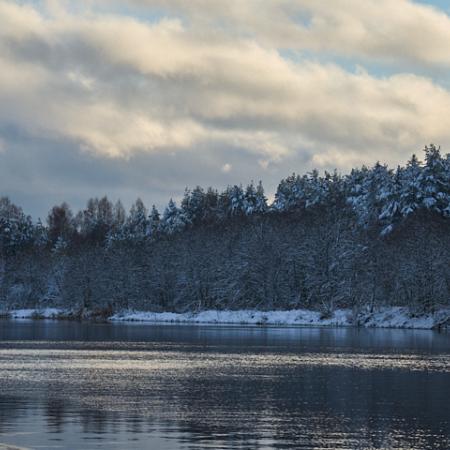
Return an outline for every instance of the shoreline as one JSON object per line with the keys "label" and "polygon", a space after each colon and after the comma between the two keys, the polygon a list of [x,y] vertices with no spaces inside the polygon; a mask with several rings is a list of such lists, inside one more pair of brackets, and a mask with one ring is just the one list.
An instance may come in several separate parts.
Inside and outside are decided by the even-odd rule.
{"label": "shoreline", "polygon": [[78,320],[95,322],[122,323],[131,322],[145,324],[169,323],[176,324],[209,324],[240,325],[322,327],[351,327],[374,328],[419,329],[429,330],[450,328],[450,308],[442,308],[433,313],[416,315],[405,307],[380,307],[373,310],[360,312],[356,315],[349,309],[337,309],[328,317],[324,317],[321,312],[303,309],[263,311],[253,310],[208,310],[199,312],[177,313],[165,312],[121,311],[112,315],[97,315],[95,311],[87,312],[81,315],[69,310],[54,308],[12,310],[5,312],[0,312],[0,317],[9,320]]}

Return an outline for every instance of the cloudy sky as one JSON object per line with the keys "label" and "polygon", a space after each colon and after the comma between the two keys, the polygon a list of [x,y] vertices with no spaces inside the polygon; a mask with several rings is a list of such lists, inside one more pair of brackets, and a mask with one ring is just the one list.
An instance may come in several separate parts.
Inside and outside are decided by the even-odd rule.
{"label": "cloudy sky", "polygon": [[7,195],[35,217],[44,217],[52,205],[66,200],[76,209],[84,206],[88,197],[107,195],[114,200],[120,197],[128,207],[138,195],[148,204],[164,205],[170,197],[180,198],[186,186],[222,186],[261,179],[271,195],[280,179],[293,172],[303,173],[313,168],[346,170],[351,167],[380,160],[395,166],[432,141],[450,150],[450,9],[448,1],[376,0],[132,0],[22,1],[0,0],[0,195]]}

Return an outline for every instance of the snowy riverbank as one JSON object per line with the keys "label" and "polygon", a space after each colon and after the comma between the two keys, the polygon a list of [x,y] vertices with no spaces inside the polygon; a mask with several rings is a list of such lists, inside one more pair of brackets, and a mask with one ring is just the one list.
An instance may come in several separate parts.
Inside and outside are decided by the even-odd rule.
{"label": "snowy riverbank", "polygon": [[[209,310],[196,313],[161,313],[137,311],[123,311],[112,316],[108,320],[115,322],[171,323],[216,324],[240,324],[263,325],[292,326],[353,326],[391,328],[422,329],[431,329],[450,326],[450,308],[441,309],[433,314],[412,315],[408,308],[400,307],[383,307],[370,312],[361,312],[355,317],[350,309],[337,309],[331,317],[323,318],[320,312],[301,309],[285,311],[261,311],[249,310],[227,311]],[[40,309],[42,310],[28,309],[16,310],[8,312],[8,317],[12,319],[57,319],[74,318],[73,313],[53,308]]]}

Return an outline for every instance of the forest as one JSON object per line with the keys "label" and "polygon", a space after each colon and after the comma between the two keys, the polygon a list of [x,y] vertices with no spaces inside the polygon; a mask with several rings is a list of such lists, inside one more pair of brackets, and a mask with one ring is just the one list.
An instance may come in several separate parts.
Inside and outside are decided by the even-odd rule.
{"label": "forest", "polygon": [[413,312],[431,312],[450,303],[450,154],[444,155],[438,147],[431,145],[425,147],[422,161],[414,155],[405,165],[392,169],[379,162],[372,166],[352,169],[348,174],[311,172],[303,175],[293,174],[280,181],[272,203],[267,202],[262,183],[228,186],[222,193],[211,187],[187,189],[179,206],[172,199],[161,213],[153,206],[149,211],[139,198],[127,213],[119,200],[114,205],[107,197],[90,199],[84,209],[75,213],[66,203],[52,207],[45,222],[35,221],[6,197],[0,198],[0,309],[59,307],[81,315],[88,311],[110,313],[121,310],[168,311],[176,312],[252,308],[262,310],[306,308],[330,314],[337,308],[350,308],[355,311],[380,306],[409,306]]}

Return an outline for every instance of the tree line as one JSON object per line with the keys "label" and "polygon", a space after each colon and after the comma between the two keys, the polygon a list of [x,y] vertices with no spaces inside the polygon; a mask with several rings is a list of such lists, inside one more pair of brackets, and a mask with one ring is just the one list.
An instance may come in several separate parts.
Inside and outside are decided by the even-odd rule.
{"label": "tree line", "polygon": [[220,193],[214,188],[186,190],[179,206],[171,199],[161,214],[154,205],[149,211],[139,198],[127,214],[120,200],[113,204],[107,197],[90,199],[84,209],[74,213],[66,203],[52,207],[45,223],[34,221],[6,197],[0,198],[0,300],[7,308],[21,306],[62,306],[76,310],[137,308],[141,309],[180,311],[214,308],[317,308],[328,314],[337,307],[361,308],[382,305],[408,305],[419,312],[450,303],[450,154],[444,155],[436,145],[425,146],[423,163],[414,154],[405,165],[392,169],[381,163],[352,170],[349,174],[311,172],[303,175],[292,174],[280,182],[272,203],[267,202],[262,183],[230,186]]}

